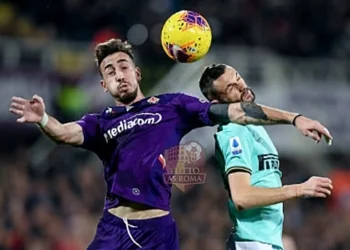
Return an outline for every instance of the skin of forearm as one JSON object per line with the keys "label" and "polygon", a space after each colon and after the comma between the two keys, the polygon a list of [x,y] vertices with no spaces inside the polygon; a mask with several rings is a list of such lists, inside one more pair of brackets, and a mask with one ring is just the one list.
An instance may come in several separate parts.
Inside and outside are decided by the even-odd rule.
{"label": "skin of forearm", "polygon": [[39,126],[43,133],[52,140],[57,143],[62,144],[69,143],[69,136],[66,129],[65,125],[61,123],[53,117],[49,116],[48,115],[48,119],[49,119],[47,124],[45,127]]}
{"label": "skin of forearm", "polygon": [[264,188],[260,187],[248,186],[239,190],[237,190],[236,195],[233,195],[232,198],[238,210],[244,210],[252,208],[261,207],[267,206],[283,202],[298,197],[297,185],[286,185],[280,188]]}
{"label": "skin of forearm", "polygon": [[271,125],[276,124],[292,124],[294,117],[299,114],[277,109],[249,102],[242,102],[240,103],[230,104],[228,110],[229,117],[231,122],[234,122],[240,124]]}

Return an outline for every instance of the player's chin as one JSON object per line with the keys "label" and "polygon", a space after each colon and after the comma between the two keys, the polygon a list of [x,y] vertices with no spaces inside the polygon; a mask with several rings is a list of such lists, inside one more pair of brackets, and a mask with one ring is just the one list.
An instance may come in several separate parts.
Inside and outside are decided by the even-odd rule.
{"label": "player's chin", "polygon": [[118,98],[120,102],[127,104],[133,101],[134,101],[137,96],[137,91],[132,91],[128,90],[130,91],[126,91],[119,94],[119,98]]}

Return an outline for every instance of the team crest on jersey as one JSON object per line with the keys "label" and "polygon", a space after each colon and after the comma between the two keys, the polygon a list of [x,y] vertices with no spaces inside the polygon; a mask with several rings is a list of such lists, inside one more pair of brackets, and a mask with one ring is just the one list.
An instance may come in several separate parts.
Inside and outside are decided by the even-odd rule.
{"label": "team crest on jersey", "polygon": [[159,102],[159,98],[155,97],[151,97],[146,101],[151,104],[155,104]]}
{"label": "team crest on jersey", "polygon": [[242,148],[240,140],[241,139],[238,136],[230,138],[230,145],[231,153],[234,155],[238,155],[242,153]]}

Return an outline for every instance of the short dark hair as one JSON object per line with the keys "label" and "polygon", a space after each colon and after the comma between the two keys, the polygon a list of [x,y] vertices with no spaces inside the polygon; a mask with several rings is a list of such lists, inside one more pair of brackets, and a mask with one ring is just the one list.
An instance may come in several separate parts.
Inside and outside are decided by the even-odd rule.
{"label": "short dark hair", "polygon": [[211,65],[206,67],[204,71],[201,76],[199,83],[202,94],[210,101],[218,96],[215,89],[213,85],[213,82],[221,76],[225,72],[226,66],[225,64],[213,64]]}
{"label": "short dark hair", "polygon": [[98,68],[99,68],[103,60],[108,56],[115,53],[119,52],[123,52],[130,56],[134,63],[134,55],[132,49],[132,45],[126,41],[123,42],[121,39],[111,39],[107,41],[106,42],[97,44],[95,48],[95,60]]}

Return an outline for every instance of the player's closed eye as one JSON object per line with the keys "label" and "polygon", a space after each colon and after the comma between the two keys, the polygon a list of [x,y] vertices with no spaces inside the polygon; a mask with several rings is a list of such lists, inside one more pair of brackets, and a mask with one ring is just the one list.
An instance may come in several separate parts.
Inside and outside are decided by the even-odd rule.
{"label": "player's closed eye", "polygon": [[129,68],[128,65],[122,65],[119,67],[123,70],[125,70]]}
{"label": "player's closed eye", "polygon": [[237,84],[233,83],[232,83],[228,84],[228,86],[226,88],[226,93],[228,93],[232,92],[233,89],[237,87]]}

